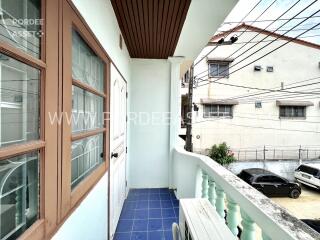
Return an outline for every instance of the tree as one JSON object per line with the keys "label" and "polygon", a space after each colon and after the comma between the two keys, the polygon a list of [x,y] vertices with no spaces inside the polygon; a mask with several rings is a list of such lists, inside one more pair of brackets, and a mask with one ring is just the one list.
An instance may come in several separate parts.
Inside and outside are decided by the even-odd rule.
{"label": "tree", "polygon": [[234,154],[230,149],[225,142],[223,142],[217,146],[216,144],[212,146],[212,147],[209,152],[209,154],[208,156],[217,162],[222,165],[229,164],[235,161],[236,161]]}

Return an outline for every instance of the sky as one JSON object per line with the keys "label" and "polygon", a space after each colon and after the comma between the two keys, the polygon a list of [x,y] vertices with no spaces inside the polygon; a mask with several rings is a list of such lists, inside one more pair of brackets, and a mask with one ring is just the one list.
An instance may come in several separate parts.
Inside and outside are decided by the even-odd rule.
{"label": "sky", "polygon": [[[288,30],[300,23],[300,25],[295,27],[294,30],[284,34],[291,37],[295,37],[307,30],[320,23],[320,0],[239,0],[238,3],[225,20],[225,23],[222,24],[219,31],[225,31],[238,25],[240,23],[231,23],[234,22],[240,22],[245,17],[244,21],[254,21],[258,20],[260,22],[247,22],[251,25],[272,31],[279,29],[278,33],[283,34]],[[320,44],[320,25],[303,34],[300,38],[307,41]],[[261,22],[261,20],[274,20],[283,14],[284,12],[285,14],[279,19],[288,19],[293,17],[298,18],[304,18],[302,19],[293,19],[286,24],[287,20],[275,21],[277,22],[267,21]],[[246,14],[258,3],[259,3],[253,11],[245,18]],[[296,3],[298,3],[286,13],[285,13],[288,9]],[[314,14],[314,16],[308,20],[304,19]],[[304,12],[297,14],[305,8]],[[306,8],[306,7],[312,3],[313,3],[310,7]]]}

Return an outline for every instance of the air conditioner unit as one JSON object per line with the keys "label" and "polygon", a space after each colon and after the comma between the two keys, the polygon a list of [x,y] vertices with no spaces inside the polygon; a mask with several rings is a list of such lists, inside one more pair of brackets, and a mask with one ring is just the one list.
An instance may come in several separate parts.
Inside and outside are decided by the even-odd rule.
{"label": "air conditioner unit", "polygon": [[180,199],[179,221],[179,225],[181,240],[233,240],[237,239],[231,232],[225,223],[224,219],[219,216],[215,209],[207,199],[196,198],[196,199]]}

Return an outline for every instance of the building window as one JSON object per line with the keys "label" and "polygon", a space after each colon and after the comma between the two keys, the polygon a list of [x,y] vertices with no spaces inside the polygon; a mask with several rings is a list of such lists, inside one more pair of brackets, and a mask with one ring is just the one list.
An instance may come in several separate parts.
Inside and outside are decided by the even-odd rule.
{"label": "building window", "polygon": [[40,46],[42,33],[41,31],[41,27],[43,23],[42,19],[40,19],[41,9],[41,0],[0,0],[1,13],[0,20],[1,18],[0,30],[1,28],[0,40],[5,41],[17,48],[37,58],[40,58]]}
{"label": "building window", "polygon": [[213,63],[209,63],[209,77],[228,77],[229,75],[229,63],[227,62],[215,62]]}
{"label": "building window", "polygon": [[306,107],[304,106],[280,106],[280,118],[305,118],[306,116]]}
{"label": "building window", "polygon": [[213,104],[215,105],[204,105],[204,111],[203,116],[204,118],[217,117],[232,117],[232,105],[219,105]]}
{"label": "building window", "polygon": [[[104,131],[103,117],[104,103],[104,63],[86,43],[80,35],[74,30],[72,32],[72,77],[74,80],[72,88],[72,134],[80,133],[84,137],[78,140],[73,141],[71,146],[72,150],[71,169],[71,188],[73,189],[95,169],[104,161],[103,153],[104,149],[103,145],[104,141],[104,135],[100,132]],[[101,129],[93,134],[89,132]],[[91,137],[87,137],[86,133],[89,133]]]}

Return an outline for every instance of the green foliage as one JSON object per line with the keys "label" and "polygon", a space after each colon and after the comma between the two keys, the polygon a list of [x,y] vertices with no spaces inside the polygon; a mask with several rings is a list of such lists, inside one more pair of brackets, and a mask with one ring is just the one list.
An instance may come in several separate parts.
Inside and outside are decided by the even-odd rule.
{"label": "green foliage", "polygon": [[229,164],[235,161],[236,161],[234,154],[230,149],[225,142],[223,142],[217,146],[216,144],[212,146],[212,147],[209,152],[209,154],[208,156],[217,162],[222,165]]}

